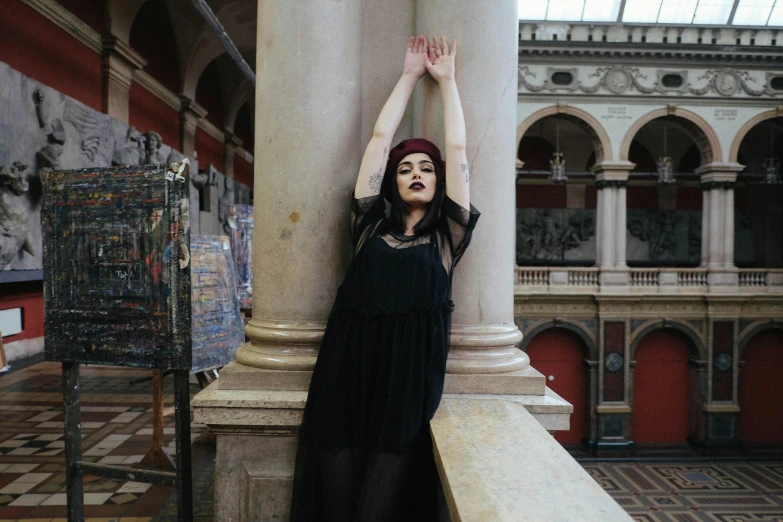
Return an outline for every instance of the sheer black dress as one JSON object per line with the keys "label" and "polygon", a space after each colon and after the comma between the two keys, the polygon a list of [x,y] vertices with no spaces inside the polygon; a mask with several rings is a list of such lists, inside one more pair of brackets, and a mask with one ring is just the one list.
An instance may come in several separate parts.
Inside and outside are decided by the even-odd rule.
{"label": "sheer black dress", "polygon": [[442,396],[453,304],[450,299],[453,270],[468,245],[479,214],[473,206],[469,211],[445,196],[438,222],[431,232],[407,237],[390,230],[381,195],[352,201],[352,233],[354,257],[332,307],[309,390],[297,451],[291,521],[401,521],[438,520],[437,497],[439,484],[431,449],[429,424]]}

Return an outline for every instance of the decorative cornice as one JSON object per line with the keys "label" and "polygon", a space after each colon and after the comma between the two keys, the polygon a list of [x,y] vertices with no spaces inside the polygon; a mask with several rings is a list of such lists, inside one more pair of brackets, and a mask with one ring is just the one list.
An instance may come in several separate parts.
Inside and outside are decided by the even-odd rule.
{"label": "decorative cornice", "polygon": [[104,35],[102,38],[102,50],[103,54],[118,58],[129,67],[135,70],[142,69],[146,66],[147,62],[137,51],[133,50],[131,46],[113,35]]}
{"label": "decorative cornice", "polygon": [[626,180],[612,179],[614,180],[596,180],[595,185],[596,189],[600,190],[606,188],[624,188],[628,186],[628,181]]}
{"label": "decorative cornice", "polygon": [[201,117],[198,122],[198,127],[205,131],[209,135],[221,143],[225,143],[225,133],[215,125],[207,120],[208,119]]}
{"label": "decorative cornice", "polygon": [[178,112],[181,110],[181,101],[180,97],[169,90],[149,74],[141,70],[135,70],[133,79],[141,86],[157,97],[169,106]]}
{"label": "decorative cornice", "polygon": [[253,154],[243,148],[239,147],[236,150],[236,154],[249,163],[252,164],[254,160],[254,158]]}
{"label": "decorative cornice", "polygon": [[27,4],[40,13],[45,17],[70,34],[97,53],[102,53],[103,48],[100,34],[54,0],[22,0]]}

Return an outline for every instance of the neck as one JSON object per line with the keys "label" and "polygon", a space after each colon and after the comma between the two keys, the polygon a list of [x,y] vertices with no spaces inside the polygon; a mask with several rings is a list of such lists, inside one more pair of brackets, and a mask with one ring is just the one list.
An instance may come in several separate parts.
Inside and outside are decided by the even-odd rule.
{"label": "neck", "polygon": [[413,235],[413,231],[414,227],[424,216],[426,212],[426,207],[419,207],[415,208],[410,208],[405,217],[405,235]]}

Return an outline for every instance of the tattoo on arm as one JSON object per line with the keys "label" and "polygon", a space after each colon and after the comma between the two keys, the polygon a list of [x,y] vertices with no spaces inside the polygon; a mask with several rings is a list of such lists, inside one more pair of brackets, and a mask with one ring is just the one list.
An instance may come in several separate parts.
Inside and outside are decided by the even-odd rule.
{"label": "tattoo on arm", "polygon": [[468,165],[466,164],[461,164],[461,167],[462,171],[465,175],[465,182],[468,183],[469,181],[469,172]]}
{"label": "tattoo on arm", "polygon": [[383,178],[383,164],[385,163],[387,154],[388,152],[388,148],[385,148],[381,166],[378,171],[372,174],[369,179],[369,186],[373,192],[379,192],[382,184]]}

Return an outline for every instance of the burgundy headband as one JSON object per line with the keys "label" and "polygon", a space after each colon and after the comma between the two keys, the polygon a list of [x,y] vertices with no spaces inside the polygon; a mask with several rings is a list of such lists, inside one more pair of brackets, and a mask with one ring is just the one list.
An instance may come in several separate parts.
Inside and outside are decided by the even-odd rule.
{"label": "burgundy headband", "polygon": [[388,160],[381,188],[381,193],[385,199],[392,202],[392,184],[396,177],[396,171],[399,164],[406,156],[415,153],[424,153],[428,155],[433,162],[443,164],[440,151],[436,145],[425,139],[421,138],[405,139],[390,150]]}

